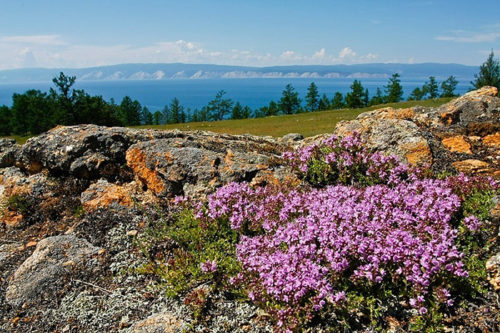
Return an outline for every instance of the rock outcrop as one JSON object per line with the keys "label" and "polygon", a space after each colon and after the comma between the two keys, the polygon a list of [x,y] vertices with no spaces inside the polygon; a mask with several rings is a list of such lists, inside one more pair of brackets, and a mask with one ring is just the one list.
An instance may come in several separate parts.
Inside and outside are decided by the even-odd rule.
{"label": "rock outcrop", "polygon": [[[139,240],[150,220],[162,218],[157,208],[168,214],[172,199],[178,195],[185,195],[200,201],[217,188],[230,182],[248,182],[253,186],[284,181],[301,182],[279,157],[284,151],[326,138],[330,133],[307,139],[296,133],[278,139],[246,135],[229,135],[198,131],[183,132],[100,127],[93,124],[55,128],[20,145],[9,139],[0,139],[0,331],[24,332],[29,331],[84,331],[177,332],[196,324],[190,316],[189,308],[180,302],[165,298],[156,280],[144,275],[135,274],[146,261],[139,251]],[[427,165],[436,171],[461,171],[473,174],[484,174],[500,178],[500,99],[495,88],[487,87],[469,93],[437,108],[416,107],[403,109],[385,108],[361,114],[356,120],[340,122],[332,133],[345,136],[357,130],[369,146],[383,153],[396,155],[411,164]],[[259,323],[260,314],[255,306],[225,299],[219,295],[208,324],[211,331],[267,332],[270,328]],[[498,288],[498,255],[489,260],[487,266],[491,283]],[[491,223],[499,223],[500,210],[497,204]],[[158,244],[159,252],[166,250],[170,244]]]}
{"label": "rock outcrop", "polygon": [[485,87],[478,90],[470,92],[438,108],[427,108],[417,107],[406,109],[385,108],[361,114],[356,120],[339,122],[335,130],[335,134],[344,136],[356,131],[360,133],[369,146],[381,152],[394,154],[411,164],[427,164],[437,171],[457,170],[468,173],[479,173],[493,175],[500,175],[500,102],[497,89],[493,87]]}

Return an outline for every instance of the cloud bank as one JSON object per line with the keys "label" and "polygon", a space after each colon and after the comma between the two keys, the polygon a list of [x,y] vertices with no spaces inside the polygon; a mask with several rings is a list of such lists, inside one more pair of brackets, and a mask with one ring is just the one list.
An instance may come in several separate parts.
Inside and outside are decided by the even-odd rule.
{"label": "cloud bank", "polygon": [[324,48],[307,55],[291,50],[286,50],[278,55],[235,49],[227,51],[210,50],[195,42],[182,40],[174,41],[163,41],[143,46],[138,46],[125,44],[107,45],[75,44],[65,41],[61,35],[0,36],[0,69],[9,69],[31,67],[47,67],[51,68],[64,67],[78,68],[108,65],[124,63],[170,63],[174,62],[256,66],[318,64],[327,65],[343,63],[347,64],[373,62],[379,57],[372,53],[360,55],[347,45],[335,53],[330,53]]}

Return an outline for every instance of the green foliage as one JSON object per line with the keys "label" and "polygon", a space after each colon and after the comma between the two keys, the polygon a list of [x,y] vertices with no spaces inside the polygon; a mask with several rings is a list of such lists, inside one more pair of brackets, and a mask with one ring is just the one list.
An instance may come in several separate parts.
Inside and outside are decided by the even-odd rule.
{"label": "green foliage", "polygon": [[320,102],[319,96],[318,89],[315,83],[313,81],[308,88],[308,90],[305,100],[306,98],[306,110],[310,112],[315,111],[319,109],[319,100]]}
{"label": "green foliage", "polygon": [[400,83],[401,82],[399,73],[396,73],[392,75],[392,76],[389,80],[388,85],[385,87],[387,95],[385,99],[387,102],[392,103],[401,101],[403,94],[403,89]]}
{"label": "green foliage", "polygon": [[7,106],[3,105],[4,106],[0,106],[0,136],[6,136],[10,134],[11,132],[11,122],[12,116],[11,111]]}
{"label": "green foliage", "polygon": [[29,199],[25,196],[17,194],[10,196],[7,201],[7,208],[12,211],[15,211],[21,214],[28,212],[30,207]]}
{"label": "green foliage", "polygon": [[282,96],[278,104],[278,109],[284,114],[292,114],[296,113],[300,109],[300,105],[301,101],[299,98],[299,93],[295,91],[291,84],[287,84],[285,88],[282,93]]}
{"label": "green foliage", "polygon": [[334,95],[334,96],[331,103],[331,108],[335,110],[336,109],[341,109],[345,107],[346,105],[344,101],[344,97],[343,96],[340,92],[336,92]]}
{"label": "green foliage", "polygon": [[385,96],[382,95],[382,92],[380,88],[377,88],[377,90],[376,95],[372,97],[369,103],[370,106],[376,105],[383,104],[385,100]]}
{"label": "green foliage", "polygon": [[140,125],[141,121],[142,105],[136,100],[132,100],[129,96],[125,96],[122,101],[120,105],[119,114],[119,118],[122,124],[126,126],[131,126]]}
{"label": "green foliage", "polygon": [[154,118],[153,113],[151,113],[147,107],[143,107],[141,116],[141,120],[144,125],[152,125],[154,122]]}
{"label": "green foliage", "polygon": [[422,88],[416,87],[409,96],[408,99],[410,101],[418,101],[422,100],[427,93],[427,91],[425,85]]}
{"label": "green foliage", "polygon": [[215,98],[209,102],[208,106],[208,110],[210,115],[209,117],[213,120],[218,121],[223,120],[231,111],[232,107],[234,103],[231,99],[227,99],[223,98],[226,93],[223,89],[217,92],[217,93]]}
{"label": "green foliage", "polygon": [[13,94],[13,105],[11,110],[12,116],[11,122],[12,126],[12,132],[16,134],[26,135],[29,134],[38,134],[53,127],[57,112],[55,100],[49,95],[38,90],[28,90],[25,94]]}
{"label": "green foliage", "polygon": [[453,92],[458,84],[458,82],[454,76],[451,76],[441,83],[441,87],[442,93],[439,97],[454,97],[458,96]]}
{"label": "green foliage", "polygon": [[[224,220],[212,221],[203,221],[195,218],[191,210],[183,210],[170,221],[160,220],[153,223],[145,234],[144,238],[139,240],[144,253],[149,258],[149,263],[140,269],[139,272],[156,275],[164,281],[167,295],[171,297],[175,296],[205,282],[210,284],[214,288],[224,287],[226,277],[236,274],[239,270],[239,264],[236,259],[236,250],[235,245],[238,240],[238,234],[230,228],[229,222]],[[159,244],[172,244],[170,257],[163,253],[159,255],[154,248]],[[208,261],[215,261],[217,265],[217,270],[213,272],[203,272],[200,265]]]}
{"label": "green foliage", "polygon": [[423,90],[425,90],[428,95],[429,93],[429,98],[434,99],[434,98],[438,98],[438,85],[436,80],[434,76],[430,76],[429,79],[429,81],[425,83]]}
{"label": "green foliage", "polygon": [[331,104],[329,99],[328,98],[326,94],[323,94],[321,98],[318,103],[318,110],[323,111],[323,110],[327,110],[331,108]]}
{"label": "green foliage", "polygon": [[238,101],[234,106],[232,110],[231,119],[243,119],[243,108],[242,106]]}
{"label": "green foliage", "polygon": [[360,108],[366,106],[366,104],[365,104],[367,96],[363,87],[360,81],[356,80],[355,79],[351,86],[351,91],[346,95],[345,102],[346,106],[350,108]]}
{"label": "green foliage", "polygon": [[480,70],[478,74],[474,75],[475,80],[471,82],[472,86],[476,89],[478,89],[484,86],[492,86],[496,87],[500,90],[500,60],[494,57],[494,53],[492,49],[486,61],[480,66]]}

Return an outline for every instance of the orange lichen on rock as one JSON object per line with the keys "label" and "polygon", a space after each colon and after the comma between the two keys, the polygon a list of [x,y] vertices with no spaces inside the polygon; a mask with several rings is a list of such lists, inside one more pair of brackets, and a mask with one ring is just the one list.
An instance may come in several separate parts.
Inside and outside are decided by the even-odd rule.
{"label": "orange lichen on rock", "polygon": [[126,155],[127,165],[132,169],[134,173],[142,183],[146,185],[154,194],[158,194],[164,191],[165,187],[163,183],[158,175],[157,171],[149,169],[146,165],[146,156],[145,152],[138,148],[132,148],[127,151]]}
{"label": "orange lichen on rock", "polygon": [[375,111],[375,115],[377,119],[393,119],[410,120],[414,118],[415,117],[415,113],[413,108],[411,108],[395,109],[391,107],[387,107],[387,108],[380,109]]}
{"label": "orange lichen on rock", "polygon": [[483,143],[489,146],[496,147],[500,147],[500,132],[497,132],[497,133],[490,135],[487,136],[483,138]]}
{"label": "orange lichen on rock", "polygon": [[113,184],[107,184],[100,187],[94,187],[92,186],[86,191],[89,196],[94,199],[84,202],[83,205],[84,209],[88,211],[92,211],[101,208],[106,208],[113,204],[117,204],[126,207],[130,207],[134,204],[128,192],[124,187]]}
{"label": "orange lichen on rock", "polygon": [[416,165],[420,165],[426,163],[432,163],[432,154],[430,149],[426,141],[423,140],[416,143],[408,144],[403,145],[402,148],[407,151],[405,157],[409,164]]}
{"label": "orange lichen on rock", "polygon": [[461,153],[472,154],[471,149],[471,145],[465,140],[464,136],[458,135],[460,136],[455,136],[443,139],[442,142],[443,144],[449,151],[454,152]]}
{"label": "orange lichen on rock", "polygon": [[458,171],[466,173],[481,173],[490,171],[490,165],[486,162],[480,160],[470,159],[466,159],[468,160],[459,161],[452,163],[453,167],[455,167]]}
{"label": "orange lichen on rock", "polygon": [[6,209],[2,212],[0,212],[1,219],[0,220],[3,223],[9,228],[13,227],[17,227],[21,222],[23,218],[23,215],[16,212]]}

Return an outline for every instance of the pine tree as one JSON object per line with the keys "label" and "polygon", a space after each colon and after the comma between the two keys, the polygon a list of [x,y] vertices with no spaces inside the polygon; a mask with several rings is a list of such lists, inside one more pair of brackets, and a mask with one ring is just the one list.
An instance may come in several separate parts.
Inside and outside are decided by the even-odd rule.
{"label": "pine tree", "polygon": [[216,96],[213,100],[209,102],[208,107],[210,114],[210,118],[217,121],[219,120],[223,120],[225,116],[231,112],[232,107],[234,103],[231,99],[224,99],[223,97],[226,93],[223,89],[217,92]]}
{"label": "pine tree", "polygon": [[308,88],[308,92],[306,96],[306,110],[310,112],[315,111],[319,108],[319,96],[318,89],[315,83],[313,81]]}
{"label": "pine tree", "polygon": [[282,93],[282,96],[278,104],[279,109],[282,113],[287,114],[294,114],[299,110],[301,101],[298,96],[300,95],[295,90],[291,84],[287,84],[285,88]]}
{"label": "pine tree", "polygon": [[480,72],[474,76],[476,80],[471,82],[474,88],[478,89],[484,86],[492,86],[496,87],[500,90],[500,60],[494,58],[494,54],[493,49],[487,59],[480,67]]}
{"label": "pine tree", "polygon": [[360,108],[364,106],[365,104],[365,92],[363,87],[360,81],[356,80],[354,80],[351,86],[351,91],[346,95],[345,102],[347,107],[352,108]]}
{"label": "pine tree", "polygon": [[[181,118],[182,118],[182,114],[184,113],[184,109],[182,105],[180,105],[180,101],[176,98],[173,98],[173,99],[170,104],[169,109],[169,118],[167,119],[167,123],[171,123],[174,124],[183,122]],[[185,119],[185,114],[184,117]]]}
{"label": "pine tree", "polygon": [[336,92],[332,100],[331,105],[332,109],[341,109],[345,107],[344,97],[343,97],[342,93],[338,92]]}
{"label": "pine tree", "polygon": [[377,88],[377,90],[376,95],[371,98],[369,105],[371,106],[376,105],[383,104],[385,100],[385,96],[382,95],[382,92],[380,88]]}
{"label": "pine tree", "polygon": [[323,94],[320,100],[319,99],[318,109],[321,110],[327,110],[331,108],[330,100],[328,98],[326,94]]}
{"label": "pine tree", "polygon": [[454,92],[458,83],[458,82],[454,76],[451,76],[441,83],[441,87],[442,93],[439,97],[453,97],[457,96]]}
{"label": "pine tree", "polygon": [[243,108],[240,103],[241,102],[237,102],[233,108],[232,110],[231,119],[242,119]]}
{"label": "pine tree", "polygon": [[430,76],[429,79],[429,81],[424,85],[424,89],[426,92],[426,94],[429,94],[429,98],[432,99],[436,98],[439,96],[438,93],[438,85],[434,76]]}
{"label": "pine tree", "polygon": [[403,93],[403,89],[400,83],[401,82],[399,73],[394,73],[390,79],[388,84],[385,88],[387,94],[386,98],[386,102],[389,103],[396,103],[402,100]]}
{"label": "pine tree", "polygon": [[8,106],[2,105],[4,106],[0,106],[0,134],[1,136],[5,136],[10,135],[12,130],[11,119],[12,116],[11,111]]}

